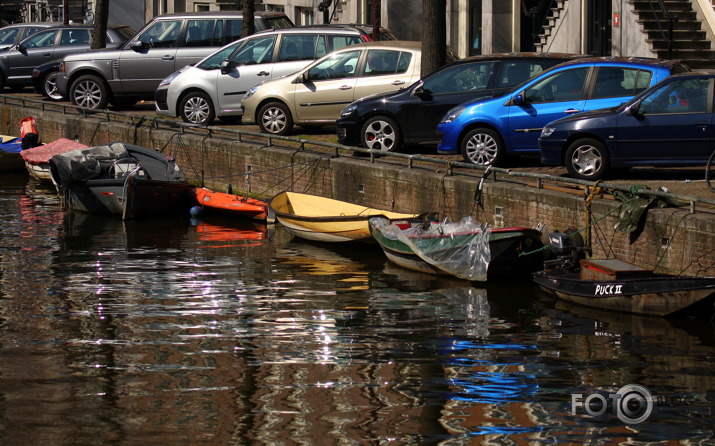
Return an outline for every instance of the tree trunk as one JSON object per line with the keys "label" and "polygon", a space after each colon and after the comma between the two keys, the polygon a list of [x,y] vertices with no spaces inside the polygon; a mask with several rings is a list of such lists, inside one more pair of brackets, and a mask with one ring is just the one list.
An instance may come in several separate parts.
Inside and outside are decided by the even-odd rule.
{"label": "tree trunk", "polygon": [[108,19],[109,0],[96,0],[95,5],[95,14],[93,26],[91,48],[93,49],[106,48],[106,34]]}
{"label": "tree trunk", "polygon": [[421,78],[446,64],[446,4],[445,0],[422,0],[422,43]]}
{"label": "tree trunk", "polygon": [[243,14],[242,33],[242,37],[246,37],[255,33],[255,4],[254,0],[245,0],[243,3]]}

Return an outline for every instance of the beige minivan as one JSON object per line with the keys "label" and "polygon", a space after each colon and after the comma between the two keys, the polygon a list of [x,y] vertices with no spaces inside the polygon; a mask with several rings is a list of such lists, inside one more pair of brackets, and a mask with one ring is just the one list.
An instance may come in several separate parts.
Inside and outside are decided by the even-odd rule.
{"label": "beige minivan", "polygon": [[295,125],[310,126],[333,125],[344,107],[355,100],[372,94],[405,88],[419,79],[421,66],[421,42],[401,41],[381,41],[352,45],[327,55],[294,74],[255,85],[245,95],[241,103],[244,124],[256,123],[264,133],[287,135]]}

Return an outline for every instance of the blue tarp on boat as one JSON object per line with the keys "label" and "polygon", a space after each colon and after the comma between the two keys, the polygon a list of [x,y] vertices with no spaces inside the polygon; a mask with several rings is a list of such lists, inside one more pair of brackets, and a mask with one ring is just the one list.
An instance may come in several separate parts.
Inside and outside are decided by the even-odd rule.
{"label": "blue tarp on boat", "polygon": [[22,139],[18,137],[9,139],[4,139],[0,144],[0,151],[8,153],[20,153],[22,149]]}

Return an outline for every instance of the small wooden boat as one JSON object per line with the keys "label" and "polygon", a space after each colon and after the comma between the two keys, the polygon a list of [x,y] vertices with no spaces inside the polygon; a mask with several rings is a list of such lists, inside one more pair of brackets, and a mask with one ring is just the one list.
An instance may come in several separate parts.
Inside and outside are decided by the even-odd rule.
{"label": "small wooden boat", "polygon": [[576,271],[564,266],[548,268],[533,275],[534,281],[542,288],[564,300],[596,308],[657,316],[668,316],[677,313],[698,313],[712,315],[715,301],[715,277],[699,277],[659,274],[645,268],[615,259],[595,260],[580,259],[580,268]]}
{"label": "small wooden boat", "polygon": [[65,138],[59,138],[59,139],[47,144],[24,150],[20,154],[24,163],[24,165],[31,177],[43,183],[47,183],[51,184],[51,178],[49,166],[49,160],[52,156],[80,149],[88,148],[89,146],[73,140]]}
{"label": "small wooden boat", "polygon": [[479,224],[467,217],[458,222],[425,221],[424,219],[389,219],[382,217],[370,218],[370,227],[372,235],[379,244],[390,261],[406,269],[433,274],[450,275],[466,280],[483,281],[489,277],[526,275],[543,268],[543,258],[542,254],[521,255],[538,250],[542,247],[541,232],[536,229],[523,227],[489,228],[484,224]]}
{"label": "small wooden boat", "polygon": [[188,186],[188,181],[173,160],[158,152],[135,145],[118,142],[72,151],[52,156],[49,161],[51,177],[66,207],[72,210],[84,212],[120,215],[124,220],[147,215],[159,215],[179,210],[185,203],[185,193]]}
{"label": "small wooden boat", "polygon": [[22,138],[4,135],[0,135],[0,171],[9,171],[22,170],[24,167],[23,161],[21,156],[22,146]]}
{"label": "small wooden boat", "polygon": [[215,192],[203,187],[191,187],[188,190],[190,200],[196,205],[201,206],[205,209],[258,220],[265,221],[268,216],[268,203],[257,199],[235,195],[227,193]]}
{"label": "small wooden boat", "polygon": [[406,214],[380,210],[337,200],[311,195],[292,192],[283,192],[273,197],[269,202],[269,209],[275,213],[276,220],[282,225],[293,235],[300,238],[313,241],[327,242],[372,241],[368,222],[369,218],[378,215],[383,215],[389,218],[404,218],[415,217],[415,214]]}

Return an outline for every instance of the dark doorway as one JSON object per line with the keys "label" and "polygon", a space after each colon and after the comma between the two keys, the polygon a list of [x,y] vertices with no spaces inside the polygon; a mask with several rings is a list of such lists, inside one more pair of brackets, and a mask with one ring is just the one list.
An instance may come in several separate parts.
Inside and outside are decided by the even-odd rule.
{"label": "dark doorway", "polygon": [[478,55],[482,54],[482,0],[470,0],[469,5],[469,55]]}
{"label": "dark doorway", "polygon": [[520,9],[518,13],[520,14],[520,51],[536,51],[536,44],[540,42],[539,35],[543,33],[543,27],[547,22],[547,18],[551,11],[554,1],[552,0],[522,0],[520,3]]}
{"label": "dark doorway", "polygon": [[587,19],[588,27],[588,37],[586,53],[596,56],[610,56],[612,44],[612,4],[610,0],[590,0],[588,3],[588,15]]}

